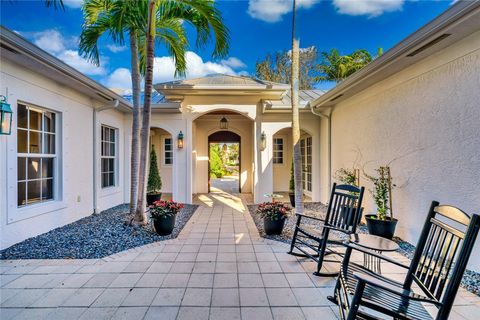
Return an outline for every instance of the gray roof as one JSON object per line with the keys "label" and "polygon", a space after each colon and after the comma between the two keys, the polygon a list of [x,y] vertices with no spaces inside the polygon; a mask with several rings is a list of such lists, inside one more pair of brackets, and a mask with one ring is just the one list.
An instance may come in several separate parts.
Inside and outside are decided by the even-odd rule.
{"label": "gray roof", "polygon": [[267,89],[274,88],[278,89],[289,88],[288,84],[277,83],[259,79],[248,76],[241,76],[222,74],[212,74],[203,77],[191,79],[184,79],[161,83],[155,85],[156,88],[163,88],[165,89],[175,87],[179,88],[200,87],[255,87]]}
{"label": "gray roof", "polygon": [[[300,107],[306,107],[307,103],[313,100],[318,98],[326,92],[322,90],[317,89],[313,90],[299,90],[299,101]],[[264,101],[267,107],[274,108],[272,109],[279,108],[291,108],[291,90],[286,91],[281,100],[266,100]]]}

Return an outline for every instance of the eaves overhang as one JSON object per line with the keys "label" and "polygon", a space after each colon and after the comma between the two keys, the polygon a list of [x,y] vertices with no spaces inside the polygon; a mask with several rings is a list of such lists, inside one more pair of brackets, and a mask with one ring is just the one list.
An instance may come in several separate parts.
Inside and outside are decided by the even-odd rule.
{"label": "eaves overhang", "polygon": [[317,109],[330,108],[341,102],[346,100],[369,87],[416,63],[432,54],[445,48],[473,33],[480,30],[480,1],[459,1],[446,11],[430,22],[403,40],[392,48],[360,70],[358,71],[318,98],[310,101],[309,105],[313,108]]}
{"label": "eaves overhang", "polygon": [[6,59],[47,77],[64,85],[72,88],[98,101],[107,103],[117,100],[119,101],[119,110],[126,112],[131,111],[132,107],[130,102],[114,92],[48,53],[33,44],[18,34],[0,25],[0,34],[1,60]]}

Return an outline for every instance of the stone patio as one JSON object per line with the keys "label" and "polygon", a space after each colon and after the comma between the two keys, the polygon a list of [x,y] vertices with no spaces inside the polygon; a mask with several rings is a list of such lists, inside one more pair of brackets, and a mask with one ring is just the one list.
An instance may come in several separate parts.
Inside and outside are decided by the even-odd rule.
{"label": "stone patio", "polygon": [[[315,264],[286,254],[287,245],[260,238],[256,228],[245,206],[251,199],[248,195],[234,195],[220,192],[196,197],[196,202],[201,205],[177,239],[155,243],[116,254],[105,259],[93,260],[20,260],[0,261],[1,278],[0,304],[0,316],[1,320],[14,319],[194,319],[337,319],[337,307],[325,298],[332,293],[335,279],[312,276]],[[480,298],[460,288],[450,319],[476,319],[480,311]],[[399,270],[383,264],[383,273],[395,278],[402,278]],[[395,259],[406,261],[404,257],[394,252]]]}

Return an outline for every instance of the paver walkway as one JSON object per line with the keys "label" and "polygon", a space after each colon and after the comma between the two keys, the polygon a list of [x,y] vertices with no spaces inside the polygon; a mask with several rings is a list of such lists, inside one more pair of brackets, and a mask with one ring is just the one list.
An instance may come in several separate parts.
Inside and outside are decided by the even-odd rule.
{"label": "paver walkway", "polygon": [[[260,238],[253,222],[244,204],[249,200],[247,196],[235,196],[223,193],[197,196],[196,201],[202,204],[177,239],[148,245],[98,260],[28,260],[0,261],[1,270],[0,315],[1,320],[14,319],[163,319],[230,319],[336,319],[336,307],[325,298],[333,291],[334,279],[317,277],[312,275],[315,266],[311,262],[299,260],[285,253],[287,249],[285,245]],[[456,302],[456,307],[450,319],[476,319],[480,311],[479,298],[461,289]],[[396,271],[385,266],[384,273],[391,272],[393,277]],[[397,259],[406,259],[397,254]]]}

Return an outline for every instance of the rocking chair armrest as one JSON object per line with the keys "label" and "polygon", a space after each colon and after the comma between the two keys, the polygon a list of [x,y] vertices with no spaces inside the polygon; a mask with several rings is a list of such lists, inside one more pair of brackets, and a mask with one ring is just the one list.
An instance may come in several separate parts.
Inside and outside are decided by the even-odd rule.
{"label": "rocking chair armrest", "polygon": [[299,217],[305,218],[321,221],[325,221],[324,219],[320,218],[307,215],[298,213],[296,213],[296,216],[301,216]]}
{"label": "rocking chair armrest", "polygon": [[406,299],[413,300],[425,303],[430,303],[439,306],[443,305],[441,302],[429,298],[415,293],[409,290],[404,289],[400,287],[395,286],[384,280],[383,280],[381,276],[374,276],[363,273],[354,272],[353,275],[358,281],[369,285],[370,286],[382,289]]}
{"label": "rocking chair armrest", "polygon": [[410,267],[399,262],[389,257],[370,249],[363,247],[351,242],[346,242],[346,246],[358,251],[368,254],[375,257],[393,264],[406,269],[409,269]]}

